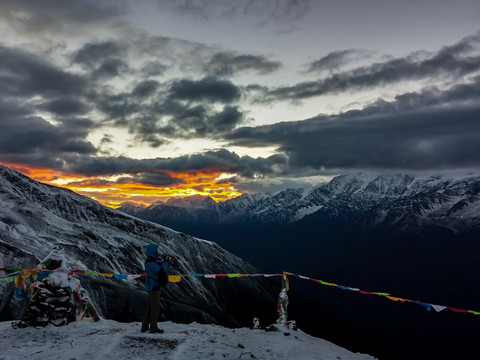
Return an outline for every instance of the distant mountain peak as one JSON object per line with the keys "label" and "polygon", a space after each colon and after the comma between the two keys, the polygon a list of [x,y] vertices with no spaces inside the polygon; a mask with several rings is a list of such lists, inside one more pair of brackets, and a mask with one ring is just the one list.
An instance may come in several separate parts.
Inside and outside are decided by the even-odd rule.
{"label": "distant mountain peak", "polygon": [[180,207],[192,209],[201,209],[206,208],[216,203],[210,196],[196,195],[181,197],[170,197],[165,203],[165,205],[177,207]]}

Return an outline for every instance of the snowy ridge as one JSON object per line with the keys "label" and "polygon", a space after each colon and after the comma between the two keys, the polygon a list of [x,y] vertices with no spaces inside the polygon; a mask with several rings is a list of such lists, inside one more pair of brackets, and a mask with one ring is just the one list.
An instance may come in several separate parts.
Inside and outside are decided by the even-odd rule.
{"label": "snowy ridge", "polygon": [[[0,263],[4,266],[28,268],[39,263],[55,245],[60,244],[64,246],[68,267],[86,269],[97,272],[128,274],[142,273],[145,256],[144,249],[148,243],[158,243],[163,253],[173,256],[176,260],[175,267],[171,269],[170,275],[193,272],[218,273],[234,272],[245,273],[256,273],[256,268],[211,242],[197,239],[103,206],[97,202],[67,190],[39,183],[22,175],[7,167],[0,166]],[[217,282],[208,282],[195,278],[168,287],[164,295],[163,312],[167,318],[221,323],[231,326],[238,325],[238,315],[231,315],[230,310],[236,305],[224,295],[229,287],[238,287],[240,294],[249,294],[248,298],[258,302],[260,313],[277,290],[269,281],[259,279],[253,282],[229,283],[222,285]],[[140,319],[145,308],[140,305],[146,301],[143,282],[139,280],[118,280],[101,277],[84,276],[80,279],[102,316],[127,320]],[[0,312],[7,317],[18,318],[20,304],[12,300],[13,287],[1,285],[0,290]]]}
{"label": "snowy ridge", "polygon": [[295,358],[305,360],[313,359],[336,360],[365,360],[374,358],[367,355],[353,353],[324,340],[312,337],[300,331],[292,331],[288,337],[282,332],[266,332],[262,330],[252,330],[247,328],[229,329],[219,326],[193,323],[187,325],[170,322],[159,323],[165,334],[140,334],[140,323],[120,323],[109,320],[102,320],[97,323],[87,321],[75,322],[63,327],[48,326],[41,329],[13,329],[8,321],[0,323],[2,359],[6,360],[22,358],[27,359],[113,359],[117,360],[144,359],[155,359],[159,358],[175,360],[214,359],[255,359],[290,360]]}

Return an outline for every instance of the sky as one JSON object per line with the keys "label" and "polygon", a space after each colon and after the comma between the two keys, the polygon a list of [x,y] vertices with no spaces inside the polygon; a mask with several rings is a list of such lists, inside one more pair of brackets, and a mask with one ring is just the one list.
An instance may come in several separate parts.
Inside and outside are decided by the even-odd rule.
{"label": "sky", "polygon": [[292,187],[308,188],[343,173],[363,171],[381,172],[464,173],[480,172],[480,4],[478,0],[436,1],[344,0],[184,0],[178,1],[118,0],[30,1],[0,1],[0,158],[0,162],[42,182],[65,187],[113,207],[127,201],[147,205],[176,196],[205,195],[219,202],[246,193],[273,193]]}

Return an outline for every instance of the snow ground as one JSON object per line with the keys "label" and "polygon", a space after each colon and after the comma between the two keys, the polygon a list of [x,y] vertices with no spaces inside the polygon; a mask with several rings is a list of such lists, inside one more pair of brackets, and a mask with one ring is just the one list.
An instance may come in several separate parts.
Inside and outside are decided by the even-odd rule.
{"label": "snow ground", "polygon": [[162,334],[140,333],[140,323],[122,323],[103,319],[98,322],[88,321],[78,321],[59,328],[49,324],[46,328],[33,328],[15,329],[11,327],[12,321],[0,322],[0,360],[21,359],[103,360],[110,359],[120,360],[125,359],[158,359],[181,360],[206,359],[251,359],[352,360],[375,359],[367,355],[353,353],[324,340],[310,336],[301,331],[292,331],[288,337],[282,332],[266,332],[262,330],[252,330],[247,328],[229,329],[217,325],[187,324],[179,324],[171,322],[161,322],[158,326],[166,331]]}

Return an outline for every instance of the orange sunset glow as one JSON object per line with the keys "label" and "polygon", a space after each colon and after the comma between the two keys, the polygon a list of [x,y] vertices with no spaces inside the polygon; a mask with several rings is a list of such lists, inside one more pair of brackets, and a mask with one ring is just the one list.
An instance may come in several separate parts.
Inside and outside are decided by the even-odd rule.
{"label": "orange sunset glow", "polygon": [[242,195],[228,179],[232,175],[212,170],[212,171],[181,173],[167,173],[170,177],[179,180],[172,186],[156,186],[133,181],[116,180],[129,174],[118,174],[114,176],[88,176],[66,173],[51,169],[43,168],[31,168],[16,164],[4,164],[35,180],[48,184],[65,188],[93,199],[107,206],[114,208],[127,201],[148,206],[155,202],[164,201],[172,197],[183,197],[196,195],[209,196],[216,201],[224,201]]}

